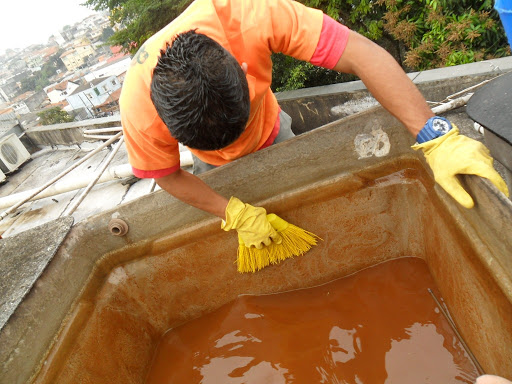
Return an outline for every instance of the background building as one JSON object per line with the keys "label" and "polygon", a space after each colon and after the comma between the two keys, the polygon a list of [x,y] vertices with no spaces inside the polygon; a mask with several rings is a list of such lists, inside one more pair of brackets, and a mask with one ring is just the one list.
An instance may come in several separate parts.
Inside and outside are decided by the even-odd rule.
{"label": "background building", "polygon": [[83,43],[80,45],[78,45],[68,50],[61,55],[60,58],[66,67],[68,71],[74,71],[80,67],[86,64],[88,58],[94,55],[94,48],[89,44]]}
{"label": "background building", "polygon": [[83,85],[78,88],[69,96],[66,99],[71,109],[76,110],[85,109],[89,118],[95,117],[103,113],[108,110],[106,107],[112,107],[112,104],[117,104],[118,102],[120,91],[122,85],[115,75],[104,78],[94,79],[89,83]]}

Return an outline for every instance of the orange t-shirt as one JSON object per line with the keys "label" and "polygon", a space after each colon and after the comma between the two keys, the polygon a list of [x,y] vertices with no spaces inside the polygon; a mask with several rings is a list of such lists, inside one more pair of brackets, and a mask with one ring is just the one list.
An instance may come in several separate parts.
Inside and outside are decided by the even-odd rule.
{"label": "orange t-shirt", "polygon": [[144,176],[144,170],[163,177],[179,168],[179,144],[171,135],[167,127],[159,117],[150,98],[150,86],[152,73],[162,49],[178,34],[193,29],[213,39],[230,52],[240,64],[244,62],[248,64],[247,78],[250,96],[250,114],[246,129],[235,142],[220,150],[209,151],[191,150],[198,158],[211,165],[221,165],[260,149],[272,133],[278,113],[278,102],[270,89],[272,71],[271,52],[280,52],[304,61],[310,60],[316,49],[322,29],[323,12],[290,0],[195,0],[181,15],[147,41],[135,55],[125,78],[120,99],[121,119],[130,162],[133,168]]}

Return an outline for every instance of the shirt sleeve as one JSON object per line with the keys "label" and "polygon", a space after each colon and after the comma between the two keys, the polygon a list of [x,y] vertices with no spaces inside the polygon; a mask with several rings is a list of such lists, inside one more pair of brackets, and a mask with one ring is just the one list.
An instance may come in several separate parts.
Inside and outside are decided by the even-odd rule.
{"label": "shirt sleeve", "polygon": [[305,6],[303,4],[290,0],[269,0],[267,1],[262,1],[260,7],[268,7],[268,20],[261,20],[261,26],[266,25],[270,25],[271,31],[268,35],[268,39],[269,47],[272,52],[279,52],[303,61],[309,61],[313,55],[320,37],[322,27],[323,11]]}
{"label": "shirt sleeve", "polygon": [[140,178],[157,178],[166,176],[176,171],[180,168],[180,160],[179,147],[178,142],[171,138],[167,141],[165,137],[158,136],[165,136],[166,127],[156,127],[160,124],[156,123],[151,127],[150,132],[136,129],[122,114],[122,121],[123,129],[128,156],[134,175]]}
{"label": "shirt sleeve", "polygon": [[180,161],[179,147],[178,143],[170,134],[168,129],[158,115],[149,96],[148,81],[144,81],[143,74],[145,68],[141,65],[136,64],[129,69],[125,79],[120,99],[121,120],[129,162],[132,167],[134,175],[140,178],[156,178],[168,175],[179,169]]}
{"label": "shirt sleeve", "polygon": [[323,19],[322,31],[321,32],[317,47],[310,61],[311,64],[329,69],[333,69],[341,57],[347,44],[350,31],[349,28],[337,22],[330,17],[324,14]]}

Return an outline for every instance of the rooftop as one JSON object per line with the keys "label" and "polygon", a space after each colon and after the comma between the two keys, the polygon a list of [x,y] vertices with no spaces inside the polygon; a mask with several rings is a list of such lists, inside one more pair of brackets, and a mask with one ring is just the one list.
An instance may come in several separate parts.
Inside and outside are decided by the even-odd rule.
{"label": "rooftop", "polygon": [[[0,231],[5,239],[0,243],[9,253],[2,254],[2,260],[17,259],[17,265],[9,265],[11,273],[1,284],[10,297],[2,303],[0,329],[8,321],[29,292],[34,290],[39,277],[51,262],[64,239],[69,240],[68,232],[78,228],[79,234],[75,231],[70,241],[76,240],[76,236],[82,236],[106,253],[116,246],[126,246],[165,230],[170,231],[181,225],[180,220],[193,227],[197,222],[187,216],[192,213],[203,219],[204,215],[175,204],[163,219],[155,214],[176,202],[161,193],[153,193],[152,180],[139,180],[130,175],[126,152],[122,143],[114,154],[116,145],[100,148],[107,138],[113,136],[120,124],[118,116],[55,126],[31,128],[25,135],[36,146],[29,161],[8,176],[6,182],[0,185],[0,203],[26,191],[33,191],[72,165],[82,162],[55,184],[55,193],[34,201],[22,204],[0,222]],[[313,137],[308,131],[321,126],[332,129],[324,124],[362,112],[365,118],[362,131],[371,132],[380,122],[367,111],[376,105],[360,81],[278,94],[278,99],[283,109],[291,114],[297,124],[295,133],[302,134],[301,149],[307,152],[307,140]],[[474,86],[512,70],[512,57],[462,66],[409,74],[433,106],[448,105],[451,101],[474,91]],[[88,229],[104,234],[109,230],[105,224],[130,209],[134,225],[140,230],[129,238],[98,236],[89,238]],[[475,128],[465,109],[461,106],[443,113],[461,129],[462,133],[481,141],[485,139]],[[109,157],[113,157],[104,174],[114,175],[96,185],[74,211],[70,209],[80,198],[87,184],[96,177]],[[241,160],[255,175],[265,173],[282,175],[271,169],[259,169],[259,163],[248,157]],[[232,188],[244,189],[243,175],[235,163],[229,165],[234,171]],[[293,103],[299,104],[305,101],[311,114],[302,118],[293,109]],[[294,167],[297,160],[297,153],[287,146],[288,156],[284,164]],[[287,185],[262,186],[274,193],[285,193]],[[328,172],[334,165],[323,161],[317,173]],[[23,200],[19,195],[0,209],[4,210]],[[508,171],[497,161],[496,166],[503,175]],[[22,257],[27,263],[20,262],[20,249],[29,253]],[[254,156],[261,162],[269,151]],[[26,246],[26,242],[38,247],[36,251]],[[74,261],[94,264],[89,259]],[[398,128],[385,125],[384,129],[397,130]],[[213,181],[211,175],[204,175],[207,180]],[[402,146],[407,149],[411,138]],[[143,226],[152,227],[146,233]],[[270,160],[266,159],[265,166],[269,167]],[[111,131],[97,131],[110,127]],[[99,140],[98,135],[108,136]],[[346,143],[347,149],[354,143]],[[216,181],[221,185],[227,181]],[[232,177],[224,172],[226,178]]]}

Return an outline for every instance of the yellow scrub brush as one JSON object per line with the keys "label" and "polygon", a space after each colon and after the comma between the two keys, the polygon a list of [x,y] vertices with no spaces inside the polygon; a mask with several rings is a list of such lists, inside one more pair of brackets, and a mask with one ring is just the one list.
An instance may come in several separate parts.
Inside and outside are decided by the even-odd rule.
{"label": "yellow scrub brush", "polygon": [[239,241],[239,245],[237,255],[237,268],[240,273],[255,272],[269,265],[279,263],[284,260],[292,257],[302,255],[308,251],[317,244],[317,240],[321,240],[319,237],[312,233],[287,222],[281,218],[274,214],[268,214],[267,219],[274,229],[278,232],[282,239],[281,243],[273,243],[260,249],[245,246],[240,236],[238,237]]}

